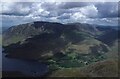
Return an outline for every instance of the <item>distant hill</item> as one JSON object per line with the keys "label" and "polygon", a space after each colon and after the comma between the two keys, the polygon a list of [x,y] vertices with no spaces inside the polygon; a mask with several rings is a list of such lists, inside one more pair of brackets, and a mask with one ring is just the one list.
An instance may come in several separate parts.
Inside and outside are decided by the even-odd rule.
{"label": "distant hill", "polygon": [[2,27],[2,32],[6,31],[8,28],[11,28],[9,27]]}
{"label": "distant hill", "polygon": [[96,38],[99,40],[110,46],[113,45],[116,40],[120,39],[120,35],[119,37],[120,33],[120,30],[109,29],[108,31],[103,34],[102,34]]}

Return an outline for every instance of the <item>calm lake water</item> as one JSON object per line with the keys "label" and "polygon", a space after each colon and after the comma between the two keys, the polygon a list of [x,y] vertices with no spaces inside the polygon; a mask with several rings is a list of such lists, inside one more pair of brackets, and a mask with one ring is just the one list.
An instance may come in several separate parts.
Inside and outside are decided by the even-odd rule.
{"label": "calm lake water", "polygon": [[34,61],[28,61],[16,59],[9,58],[5,57],[5,53],[0,52],[2,53],[2,70],[5,71],[18,71],[23,73],[24,74],[30,76],[28,75],[33,76],[39,76],[43,75],[48,72],[48,68],[46,64],[41,64],[40,62]]}

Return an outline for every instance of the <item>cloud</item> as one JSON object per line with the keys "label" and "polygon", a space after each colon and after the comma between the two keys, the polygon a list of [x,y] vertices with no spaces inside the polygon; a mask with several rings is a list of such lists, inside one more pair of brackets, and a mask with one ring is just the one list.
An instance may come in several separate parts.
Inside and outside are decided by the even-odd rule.
{"label": "cloud", "polygon": [[99,12],[99,17],[101,18],[114,17],[118,17],[118,3],[114,2],[108,2],[106,3],[102,3],[95,5],[97,8]]}
{"label": "cloud", "polygon": [[24,15],[22,16],[27,15],[30,13],[30,10],[32,3],[28,3],[18,2],[20,3],[16,2],[14,3],[2,3],[2,12],[0,12],[4,15],[14,15],[18,16],[16,15],[20,16]]}
{"label": "cloud", "polygon": [[36,3],[30,2],[7,2],[3,3],[2,4],[2,11],[0,11],[0,12],[3,16],[2,15],[3,21],[3,25],[5,26],[9,26],[23,23],[41,20],[44,21],[60,22],[62,23],[77,22],[84,23],[99,24],[112,25],[116,23],[118,16],[117,17],[118,11],[118,4],[114,2],[34,2]]}
{"label": "cloud", "polygon": [[68,3],[65,2],[63,3],[60,5],[59,4],[59,8],[65,9],[69,9],[73,8],[80,7],[88,6],[89,4],[90,3],[82,2],[66,2]]}
{"label": "cloud", "polygon": [[101,18],[103,19],[99,18],[93,19],[89,18],[85,20],[87,21],[85,23],[93,24],[100,25],[115,26],[118,26],[118,18]]}
{"label": "cloud", "polygon": [[70,18],[72,14],[70,13],[63,13],[62,15],[57,17],[59,19],[64,19],[62,20],[66,19],[70,19]]}
{"label": "cloud", "polygon": [[74,13],[71,17],[71,19],[76,20],[78,20],[86,18],[87,17],[80,12],[78,12]]}
{"label": "cloud", "polygon": [[89,5],[91,6],[87,6],[80,9],[80,12],[86,16],[89,17],[97,17],[98,13],[97,7],[93,6],[95,5]]}

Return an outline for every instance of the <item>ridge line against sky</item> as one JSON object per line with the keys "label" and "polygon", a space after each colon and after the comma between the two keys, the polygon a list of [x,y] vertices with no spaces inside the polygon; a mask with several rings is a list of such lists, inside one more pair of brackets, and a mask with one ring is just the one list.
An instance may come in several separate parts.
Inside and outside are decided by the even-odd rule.
{"label": "ridge line against sky", "polygon": [[[93,2],[95,0],[93,0],[90,2],[60,2],[57,0],[52,0],[52,2],[51,2],[47,0],[39,0],[43,2],[35,2],[36,0],[33,2],[20,2],[19,1],[23,1],[21,0],[17,0],[17,1],[19,2],[17,2],[12,2],[16,0],[14,0],[11,2],[4,2],[7,1],[9,0],[3,0],[5,1],[0,4],[0,6],[3,8],[0,11],[0,19],[1,17],[0,21],[2,22],[2,26],[4,27],[8,26],[9,27],[15,25],[31,22],[36,21],[47,21],[52,22],[69,23],[76,22],[92,24],[104,25],[111,26],[117,26],[118,24],[118,18],[119,20],[118,14],[118,10],[119,10],[118,6],[118,2],[115,2],[120,0],[114,0],[114,2],[111,2],[110,2],[111,0],[96,0],[102,2]],[[25,0],[28,1],[34,1],[32,0]],[[91,1],[91,0],[84,0],[87,1]],[[78,1],[79,0],[76,0],[73,1]],[[64,0],[59,0],[62,1]],[[68,0],[70,1],[72,0]],[[108,2],[106,1],[110,1]]]}

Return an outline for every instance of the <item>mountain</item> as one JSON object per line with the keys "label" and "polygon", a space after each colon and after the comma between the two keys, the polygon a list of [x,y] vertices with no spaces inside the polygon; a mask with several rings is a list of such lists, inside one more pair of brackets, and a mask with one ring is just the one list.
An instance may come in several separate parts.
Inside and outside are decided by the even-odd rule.
{"label": "mountain", "polygon": [[[83,32],[87,34],[95,37],[96,36],[99,40],[104,42],[103,40],[106,38],[102,38],[106,36],[104,35],[111,35],[107,33],[113,32],[115,34],[120,32],[115,29],[111,27],[103,26],[92,25],[88,24],[74,23],[63,24],[52,22],[37,21],[35,22],[25,24],[21,24],[16,26],[13,26],[9,28],[3,28],[3,41],[4,39],[3,44],[4,46],[7,45],[14,43],[16,43],[20,41],[24,41],[26,39],[34,36],[37,35],[44,33],[54,33],[58,32],[56,33],[60,32],[58,33],[62,32],[61,33],[65,30],[71,31],[69,30],[75,30]],[[115,36],[117,37],[116,34]]]}
{"label": "mountain", "polygon": [[6,29],[3,33],[3,38],[4,42],[3,40],[3,45],[7,45],[13,43],[15,43],[19,41],[24,40],[27,38],[29,38],[35,35],[38,35],[44,33],[59,33],[65,30],[71,31],[69,30],[77,30],[85,32],[92,35],[96,34],[97,30],[96,28],[95,30],[95,27],[89,25],[79,24],[81,23],[69,24],[62,24],[58,23],[46,22],[38,21],[36,22],[31,23],[23,24],[16,26],[10,27],[7,31]]}
{"label": "mountain", "polygon": [[[7,30],[3,32],[3,45],[9,45],[4,47],[6,48],[4,49],[8,49],[6,50],[10,52],[8,53],[14,53],[12,56],[16,57],[14,55],[21,56],[26,58],[29,56],[24,56],[29,54],[27,53],[30,53],[32,57],[37,59],[40,57],[38,56],[44,53],[44,52],[48,52],[47,53],[52,51],[52,53],[60,52],[68,49],[67,47],[71,48],[69,49],[74,49],[78,51],[79,53],[79,51],[83,52],[88,53],[88,49],[89,51],[93,51],[91,50],[96,46],[95,48],[98,49],[99,45],[102,51],[103,47],[106,47],[103,43],[94,38],[94,36],[96,36],[99,31],[99,30],[95,28],[95,27],[88,24],[73,23],[69,24],[64,24],[48,22],[42,22],[37,21],[37,22],[30,23],[18,25],[18,26],[11,27]],[[88,45],[80,44],[83,42],[88,42]],[[85,50],[82,50],[82,45],[87,47],[86,48]],[[32,52],[36,52],[37,53],[32,54]],[[92,49],[92,45],[91,47],[92,44],[93,46],[94,47]],[[89,42],[91,42],[90,44],[89,46]],[[78,49],[75,48],[77,47]],[[9,49],[10,47],[10,51]],[[81,51],[80,49],[81,47]],[[17,54],[16,52],[17,50]],[[96,44],[94,45],[93,44]],[[29,50],[30,49],[32,50]],[[21,52],[23,53],[20,53]],[[21,55],[18,55],[19,54]]]}
{"label": "mountain", "polygon": [[120,30],[117,31],[113,29],[111,29],[107,32],[106,32],[98,37],[97,39],[101,41],[110,46],[114,44],[115,40],[116,40],[120,39],[119,33],[120,35]]}
{"label": "mountain", "polygon": [[[84,67],[90,69],[88,68],[95,70],[94,72],[99,76],[98,73],[100,72],[95,69],[101,67],[100,65],[99,67],[99,62],[104,64],[105,69],[99,71],[101,72],[105,71],[107,62],[100,62],[106,60],[109,58],[110,60],[111,55],[114,55],[114,51],[110,51],[113,49],[116,50],[116,41],[120,39],[115,35],[120,32],[118,30],[110,28],[106,28],[98,26],[91,25],[87,24],[75,23],[64,24],[52,22],[49,22],[37,21],[31,23],[23,24],[11,27],[3,32],[3,46],[4,50],[3,52],[7,54],[6,57],[21,59],[28,60],[34,60],[39,62],[43,62],[47,64],[50,70],[50,72],[54,72],[55,70],[57,74],[59,72],[61,73],[62,68],[64,72],[67,68],[79,68]],[[91,71],[92,70],[88,70],[88,71],[83,69],[83,71],[87,71],[84,73],[87,73]],[[109,74],[108,72],[109,68],[108,69],[106,72]],[[81,73],[80,75],[81,75],[85,76]],[[54,75],[54,74],[51,74],[51,76]],[[96,63],[98,64],[94,64],[92,63]],[[76,69],[74,73],[77,71]],[[90,66],[92,64],[93,64],[94,65]],[[71,73],[71,70],[67,70],[70,71]],[[113,46],[111,45],[112,43],[113,45]],[[114,56],[111,57],[114,58]],[[108,64],[110,64],[109,61]],[[58,72],[56,71],[57,69],[58,71]]]}

